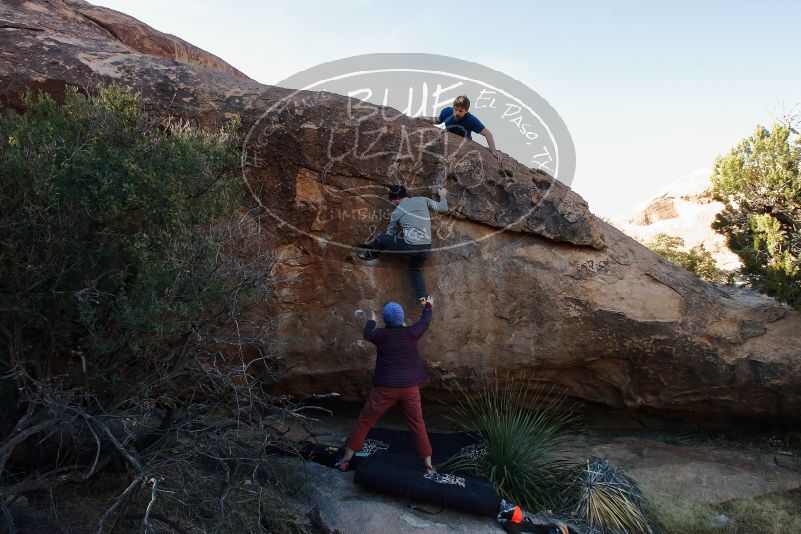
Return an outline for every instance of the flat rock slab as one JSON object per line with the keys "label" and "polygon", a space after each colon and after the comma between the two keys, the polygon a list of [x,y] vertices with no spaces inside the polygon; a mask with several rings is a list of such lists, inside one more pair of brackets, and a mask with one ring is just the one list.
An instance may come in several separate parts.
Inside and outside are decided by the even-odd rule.
{"label": "flat rock slab", "polygon": [[[801,488],[801,458],[790,454],[763,449],[718,445],[712,446],[676,440],[678,444],[665,443],[664,436],[638,435],[612,436],[600,433],[589,432],[573,439],[568,455],[579,461],[594,456],[603,457],[622,469],[647,490],[685,501],[700,502],[712,504]],[[411,509],[403,498],[379,493],[355,484],[353,472],[343,473],[308,461],[304,466],[306,481],[299,494],[299,507],[306,510],[319,509],[322,522],[333,532],[349,533],[380,532],[384,534],[419,532],[431,533],[466,532],[476,533],[503,532],[502,527],[493,519],[446,509],[434,515]],[[319,425],[319,436],[325,436],[323,441],[334,443],[347,433],[348,418],[332,417]],[[290,432],[297,439],[306,439],[297,428]],[[436,512],[437,506],[421,504],[425,508]],[[296,466],[298,460],[280,459]],[[383,426],[403,428],[389,422]]]}
{"label": "flat rock slab", "polygon": [[[589,431],[572,438],[568,455],[579,462],[594,456],[605,458],[622,469],[646,489],[683,500],[713,504],[735,499],[751,498],[771,493],[788,491],[801,488],[801,458],[788,452],[743,446],[735,443],[712,445],[703,444],[700,439],[681,439],[677,436],[646,432],[616,435],[605,432]],[[344,442],[354,418],[331,416],[316,425],[317,435],[322,442],[334,444]],[[380,427],[406,429],[393,408],[381,420]],[[429,431],[448,431],[441,414],[429,413]],[[306,430],[298,427],[290,429],[287,435],[290,439],[304,440],[310,437]]]}
{"label": "flat rock slab", "polygon": [[801,457],[756,449],[727,449],[719,446],[675,445],[641,437],[611,437],[583,436],[575,440],[573,455],[578,458],[594,456],[605,458],[622,469],[644,487],[653,491],[688,501],[714,504],[734,499],[750,498],[765,494],[792,490],[801,487]]}
{"label": "flat rock slab", "polygon": [[[492,518],[476,516],[446,509],[435,515],[431,515],[410,509],[403,499],[371,491],[355,484],[353,472],[344,473],[312,462],[306,464],[308,480],[301,490],[303,500],[308,500],[307,509],[319,508],[322,521],[329,529],[346,534],[355,533],[362,534],[367,533],[396,534],[415,532],[435,534],[442,533],[503,533],[503,528]],[[439,507],[423,504],[428,509],[436,511]]]}

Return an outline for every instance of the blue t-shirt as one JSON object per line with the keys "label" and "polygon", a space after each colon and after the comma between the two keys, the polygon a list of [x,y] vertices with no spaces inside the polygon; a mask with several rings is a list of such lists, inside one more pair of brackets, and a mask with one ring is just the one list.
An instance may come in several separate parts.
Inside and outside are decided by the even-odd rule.
{"label": "blue t-shirt", "polygon": [[468,111],[461,120],[457,120],[454,113],[453,107],[446,107],[439,113],[439,121],[444,124],[447,131],[471,139],[471,132],[481,133],[485,128],[478,118],[473,115]]}

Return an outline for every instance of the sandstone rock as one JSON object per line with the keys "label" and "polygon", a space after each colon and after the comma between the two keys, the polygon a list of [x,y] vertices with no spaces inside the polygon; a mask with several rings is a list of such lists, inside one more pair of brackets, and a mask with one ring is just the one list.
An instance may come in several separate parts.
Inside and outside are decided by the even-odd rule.
{"label": "sandstone rock", "polygon": [[[332,531],[339,531],[343,534],[369,532],[379,532],[388,534],[413,532],[440,533],[460,532],[467,533],[503,533],[503,529],[497,521],[492,518],[473,516],[450,510],[444,510],[436,515],[429,515],[409,509],[403,500],[391,495],[383,495],[354,484],[353,473],[342,473],[337,470],[308,462],[305,467],[309,481],[302,489],[304,495],[312,505],[319,508],[322,521]],[[429,506],[432,511],[436,511],[439,507]]]}
{"label": "sandstone rock", "polygon": [[653,200],[645,209],[631,217],[630,222],[636,225],[648,225],[657,221],[673,219],[679,216],[675,206],[674,199],[663,195]]}
{"label": "sandstone rock", "polygon": [[[505,532],[497,520],[487,517],[477,516],[446,508],[435,514],[441,507],[427,503],[413,503],[421,508],[432,513],[411,509],[405,499],[396,496],[380,494],[355,484],[353,472],[345,473],[310,462],[303,466],[307,482],[300,490],[304,509],[318,508],[320,521],[332,532],[350,533],[379,532],[385,534],[404,534],[412,532],[423,532],[427,534],[465,533],[476,534],[493,534]],[[529,515],[535,524],[548,524],[547,519],[534,515]],[[585,534],[586,530],[571,524],[577,534]],[[279,460],[291,467],[291,461]]]}
{"label": "sandstone rock", "polygon": [[410,317],[416,314],[408,280],[399,263],[388,257],[376,266],[350,263],[348,247],[384,227],[389,209],[383,198],[388,184],[403,181],[420,193],[430,194],[440,172],[446,171],[453,215],[435,220],[437,252],[424,276],[438,300],[433,324],[420,347],[433,372],[430,394],[444,394],[448,377],[461,377],[477,370],[528,371],[566,394],[591,404],[719,423],[754,421],[789,425],[801,422],[801,314],[768,298],[708,284],[659,257],[590,213],[585,201],[562,184],[508,159],[496,163],[483,149],[393,110],[362,104],[354,111],[349,100],[333,94],[300,92],[260,85],[197,51],[195,63],[163,54],[162,36],[129,17],[104,11],[101,17],[84,2],[11,2],[0,5],[0,102],[20,109],[25,88],[46,89],[59,98],[67,84],[89,89],[112,81],[137,89],[156,112],[187,117],[211,129],[238,113],[249,135],[245,144],[247,185],[264,209],[263,239],[283,260],[274,274],[285,282],[267,307],[277,319],[281,354],[292,369],[280,387],[295,394],[336,390],[346,399],[361,400],[368,388],[375,350],[361,339],[361,325],[353,311],[379,308],[389,298],[403,302]]}
{"label": "sandstone rock", "polygon": [[698,245],[703,245],[711,254],[719,268],[727,270],[738,269],[741,265],[740,258],[728,248],[725,237],[711,228],[716,216],[724,207],[722,203],[714,200],[712,196],[709,174],[702,174],[694,177],[689,177],[671,184],[627,219],[614,220],[613,224],[628,235],[647,243],[660,233],[682,238],[685,242],[684,250],[688,250]]}
{"label": "sandstone rock", "polygon": [[[736,499],[748,499],[767,494],[795,490],[801,487],[801,459],[795,456],[757,447],[744,447],[735,443],[710,444],[706,440],[666,433],[638,432],[627,435],[615,435],[608,432],[589,430],[571,437],[564,452],[569,459],[581,464],[592,456],[605,458],[636,480],[639,486],[649,494],[685,502],[717,504]],[[384,525],[387,529],[404,528],[410,532],[412,523],[434,529],[453,522],[456,528],[492,529],[492,522],[452,512],[433,519],[404,509],[404,500],[352,486],[352,475],[309,463],[306,467],[308,479],[302,495],[321,509],[324,520],[329,527],[336,525],[345,532],[366,520],[365,510],[375,503],[383,518],[397,518],[394,525]],[[357,412],[345,418],[340,412],[348,411],[342,407],[336,416],[324,417],[318,422],[303,426],[288,424],[283,438],[297,440],[318,439],[327,444],[343,443]],[[431,408],[425,413],[429,431],[448,431],[452,424],[446,411]],[[399,414],[391,410],[381,421],[380,427],[404,430],[405,426]],[[292,460],[281,460],[287,465],[293,465]]]}
{"label": "sandstone rock", "polygon": [[[387,186],[402,180],[414,189],[430,192],[437,172],[447,168],[452,176],[446,184],[464,200],[454,207],[455,215],[469,218],[503,229],[534,232],[552,239],[603,248],[603,236],[585,201],[559,182],[508,159],[501,166],[474,143],[459,142],[462,137],[440,134],[440,130],[393,110],[363,104],[353,111],[347,98],[325,93],[298,92],[262,85],[241,76],[214,56],[196,51],[178,61],[160,46],[163,34],[148,35],[149,28],[134,19],[105,10],[98,12],[80,0],[53,2],[27,1],[0,6],[0,20],[8,21],[0,34],[1,74],[4,85],[0,101],[20,109],[25,88],[45,89],[61,97],[67,84],[87,89],[114,81],[136,88],[158,112],[191,118],[208,127],[218,126],[226,119],[239,114],[249,134],[245,149],[250,162],[246,174],[266,206],[277,207],[278,215],[290,223],[296,219],[304,225],[308,214],[301,210],[286,210],[285,203],[294,199],[298,175],[304,173],[323,183],[331,179],[349,196],[352,188],[378,188],[383,198]],[[112,34],[105,28],[111,24],[116,29]],[[126,32],[126,19],[132,28]]]}
{"label": "sandstone rock", "polygon": [[160,32],[135,19],[103,7],[90,5],[83,2],[72,2],[68,0],[67,4],[79,14],[103,29],[107,30],[112,36],[123,44],[143,54],[148,54],[162,57],[189,64],[221,71],[239,78],[248,78],[245,74],[234,68],[219,58],[177,37]]}
{"label": "sandstone rock", "polygon": [[648,437],[605,437],[589,434],[577,437],[573,445],[575,458],[579,460],[593,456],[603,457],[622,469],[646,489],[685,501],[716,504],[735,499],[751,498],[770,493],[788,491],[801,487],[801,459],[794,456],[782,456],[766,450],[752,449],[739,450],[717,446],[704,446],[685,444],[667,444]]}

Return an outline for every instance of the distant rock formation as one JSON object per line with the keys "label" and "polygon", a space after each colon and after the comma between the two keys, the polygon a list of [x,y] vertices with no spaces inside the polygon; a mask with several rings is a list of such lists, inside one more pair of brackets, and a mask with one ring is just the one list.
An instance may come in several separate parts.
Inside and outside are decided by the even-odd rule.
{"label": "distant rock formation", "polygon": [[717,215],[723,208],[723,204],[712,199],[710,170],[675,182],[662,190],[643,207],[638,208],[633,215],[626,219],[610,221],[618,228],[628,235],[646,243],[660,233],[684,238],[686,251],[700,244],[710,252],[718,267],[725,270],[733,270],[742,266],[739,258],[727,246],[725,237],[712,229],[711,225]]}
{"label": "distant rock formation", "polygon": [[260,239],[281,261],[271,273],[282,282],[265,307],[277,320],[277,349],[290,370],[281,386],[286,393],[337,391],[346,399],[361,400],[369,386],[375,350],[362,339],[358,310],[377,309],[390,298],[403,302],[411,319],[418,313],[404,268],[390,257],[376,266],[348,261],[349,251],[338,244],[359,243],[387,222],[386,186],[401,180],[416,186],[418,194],[430,194],[437,173],[446,167],[453,215],[435,220],[436,243],[447,248],[435,254],[424,275],[437,300],[432,327],[419,345],[433,375],[427,394],[447,395],[447,381],[480,370],[534,374],[543,383],[592,405],[721,423],[755,421],[788,424],[801,423],[801,314],[775,301],[743,290],[713,286],[668,262],[589,212],[586,202],[567,187],[508,158],[498,163],[475,143],[459,144],[453,136],[393,110],[364,104],[360,109],[375,112],[371,118],[346,114],[348,99],[329,93],[293,92],[256,83],[215,57],[188,45],[185,53],[171,53],[170,38],[129,17],[74,1],[6,1],[0,5],[0,103],[22,110],[25,89],[44,89],[60,99],[68,84],[82,88],[114,82],[137,89],[154,112],[184,117],[211,129],[239,114],[248,135],[245,176],[254,196],[249,206],[270,214],[260,225]]}

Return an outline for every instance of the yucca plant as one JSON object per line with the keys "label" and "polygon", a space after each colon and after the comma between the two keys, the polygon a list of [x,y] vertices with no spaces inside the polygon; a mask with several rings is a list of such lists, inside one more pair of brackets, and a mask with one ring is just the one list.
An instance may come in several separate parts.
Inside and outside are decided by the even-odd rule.
{"label": "yucca plant", "polygon": [[485,376],[479,382],[478,387],[467,390],[459,386],[460,396],[451,418],[460,429],[475,436],[480,445],[462,451],[447,462],[442,468],[472,473],[489,479],[502,497],[532,511],[553,508],[571,471],[562,453],[568,432],[576,429],[578,422],[577,413],[564,405],[564,397],[534,392],[530,388],[535,383],[529,376],[512,378],[509,374],[503,379],[496,376]]}
{"label": "yucca plant", "polygon": [[653,530],[647,517],[644,497],[635,482],[621,471],[604,459],[592,458],[572,478],[566,492],[568,502],[572,502],[572,512],[600,534],[653,534]]}

